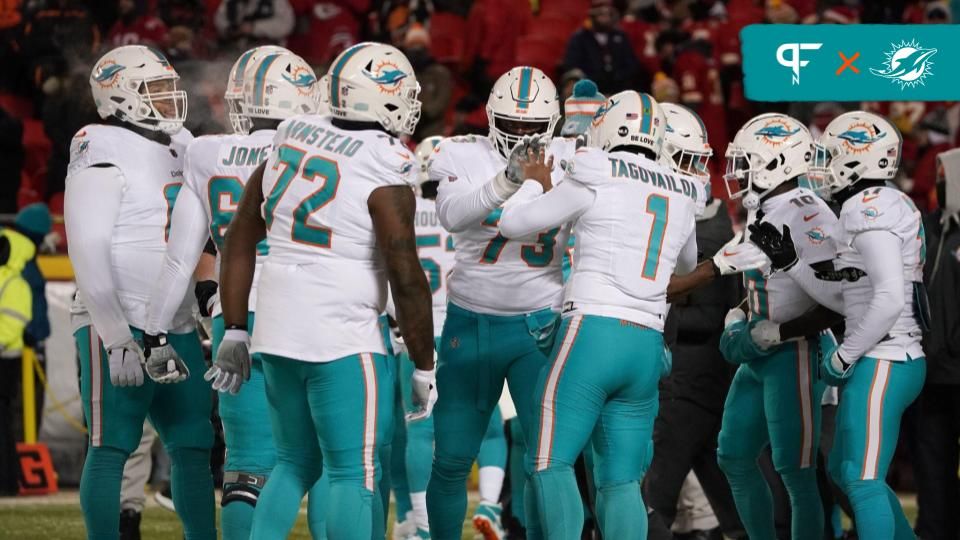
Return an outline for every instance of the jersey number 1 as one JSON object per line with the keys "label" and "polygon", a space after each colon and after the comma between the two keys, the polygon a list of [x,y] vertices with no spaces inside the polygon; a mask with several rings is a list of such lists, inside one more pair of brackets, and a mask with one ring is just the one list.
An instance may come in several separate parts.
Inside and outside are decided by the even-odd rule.
{"label": "jersey number 1", "polygon": [[300,202],[293,212],[292,240],[298,242],[326,248],[331,246],[333,232],[329,228],[308,224],[309,217],[331,202],[335,197],[339,185],[340,175],[337,163],[324,157],[314,156],[304,159],[306,155],[303,150],[284,145],[279,148],[277,167],[282,166],[283,170],[265,202],[264,209],[265,222],[268,230],[272,225],[277,205],[298,173],[304,179],[312,183],[317,177],[321,178],[320,186]]}
{"label": "jersey number 1", "polygon": [[650,280],[656,280],[660,257],[669,215],[669,199],[661,195],[652,194],[647,197],[646,212],[653,217],[653,221],[648,238],[647,247],[642,272],[642,278]]}

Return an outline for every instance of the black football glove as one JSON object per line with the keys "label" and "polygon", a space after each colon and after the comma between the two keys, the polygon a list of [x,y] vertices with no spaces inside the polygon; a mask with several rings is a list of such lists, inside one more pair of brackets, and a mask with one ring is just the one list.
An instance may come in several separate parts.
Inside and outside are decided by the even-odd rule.
{"label": "black football glove", "polygon": [[215,298],[218,291],[218,282],[211,280],[205,280],[196,283],[195,290],[195,294],[197,301],[200,315],[204,317],[210,317],[215,302]]}
{"label": "black football glove", "polygon": [[750,241],[754,244],[770,258],[772,269],[787,271],[797,263],[798,258],[789,227],[784,224],[782,232],[777,230],[776,226],[768,222],[760,222],[749,225]]}

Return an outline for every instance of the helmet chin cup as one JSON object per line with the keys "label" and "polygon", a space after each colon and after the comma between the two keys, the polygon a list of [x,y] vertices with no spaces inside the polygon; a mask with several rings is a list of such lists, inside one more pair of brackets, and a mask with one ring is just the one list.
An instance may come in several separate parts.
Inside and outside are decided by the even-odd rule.
{"label": "helmet chin cup", "polygon": [[755,191],[751,191],[744,195],[742,203],[743,207],[749,211],[753,211],[758,209],[760,205],[760,197]]}

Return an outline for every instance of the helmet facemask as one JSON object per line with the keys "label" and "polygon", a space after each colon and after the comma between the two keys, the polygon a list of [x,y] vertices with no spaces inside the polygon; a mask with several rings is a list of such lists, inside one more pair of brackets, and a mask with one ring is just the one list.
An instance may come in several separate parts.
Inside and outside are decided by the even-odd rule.
{"label": "helmet facemask", "polygon": [[753,180],[759,169],[760,156],[748,153],[742,148],[730,145],[726,153],[726,172],[723,177],[728,194],[731,199],[739,198],[751,192],[753,188]]}
{"label": "helmet facemask", "polygon": [[508,158],[516,145],[526,136],[552,133],[556,123],[556,119],[544,119],[540,118],[520,119],[490,112],[492,119],[490,126],[490,137],[497,149],[503,157]]}
{"label": "helmet facemask", "polygon": [[173,134],[181,129],[187,113],[187,97],[185,91],[177,89],[178,76],[165,75],[149,79],[127,81],[127,90],[137,95],[133,113],[127,114],[118,108],[117,113],[118,117],[142,128]]}
{"label": "helmet facemask", "polygon": [[685,174],[703,179],[710,177],[708,163],[712,153],[689,151],[691,150],[676,149],[670,157],[673,169]]}

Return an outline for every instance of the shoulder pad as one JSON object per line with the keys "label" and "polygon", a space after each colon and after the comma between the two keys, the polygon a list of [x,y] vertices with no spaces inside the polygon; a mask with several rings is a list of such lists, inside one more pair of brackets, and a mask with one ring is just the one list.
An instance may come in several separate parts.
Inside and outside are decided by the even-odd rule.
{"label": "shoulder pad", "polygon": [[846,201],[843,206],[840,219],[845,231],[852,235],[872,230],[887,230],[895,232],[902,227],[905,221],[910,220],[914,211],[913,204],[907,197],[896,189],[881,187],[862,191]]}
{"label": "shoulder pad", "polygon": [[583,147],[575,151],[572,160],[568,165],[567,170],[567,175],[579,182],[585,185],[596,185],[606,183],[611,177],[610,172],[611,168],[609,155],[605,152],[597,148],[589,147]]}
{"label": "shoulder pad", "polygon": [[384,174],[376,176],[382,177],[384,184],[391,185],[401,184],[416,185],[418,170],[416,154],[394,138],[394,142],[385,141],[381,144],[371,147],[370,151],[374,158],[376,165],[384,169]]}
{"label": "shoulder pad", "polygon": [[99,125],[89,125],[79,130],[70,142],[70,162],[68,166],[68,174],[96,164],[106,163],[118,166],[120,161],[118,154],[123,146],[122,141],[123,134],[116,132],[122,128]]}

